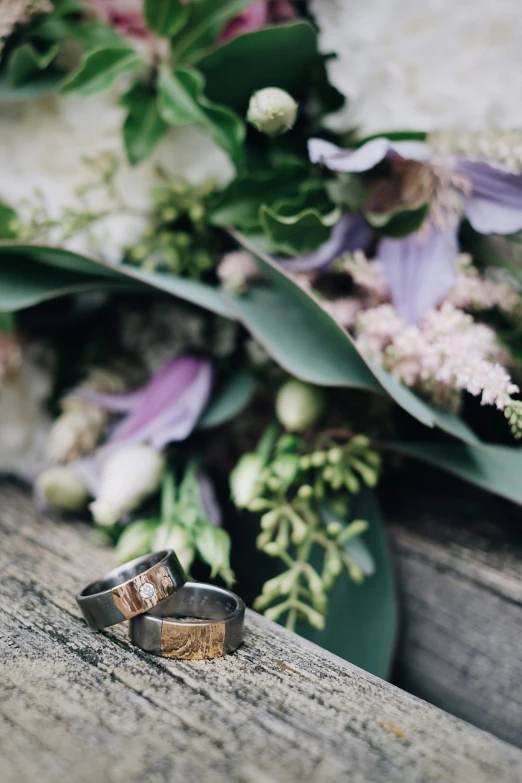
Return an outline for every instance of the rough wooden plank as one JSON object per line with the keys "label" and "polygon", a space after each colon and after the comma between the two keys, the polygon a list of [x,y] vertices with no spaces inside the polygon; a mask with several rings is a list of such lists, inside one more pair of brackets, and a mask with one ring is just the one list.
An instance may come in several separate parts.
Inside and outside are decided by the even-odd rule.
{"label": "rough wooden plank", "polygon": [[451,482],[438,487],[438,493],[428,491],[401,503],[401,509],[394,516],[402,521],[391,528],[398,569],[403,619],[395,680],[400,686],[442,708],[514,744],[522,746],[522,513],[519,508]]}
{"label": "rough wooden plank", "polygon": [[345,779],[355,783],[452,783],[518,783],[522,769],[522,752],[345,663],[253,613],[247,614],[245,643],[235,654],[209,661],[194,662],[162,660],[132,647],[123,626],[96,634],[88,630],[75,603],[75,592],[109,566],[109,553],[96,547],[81,525],[51,522],[36,515],[29,499],[12,490],[3,490],[0,499],[1,568],[0,613],[0,753],[3,783],[68,780],[102,783],[236,781],[240,783],[309,782],[332,783]]}

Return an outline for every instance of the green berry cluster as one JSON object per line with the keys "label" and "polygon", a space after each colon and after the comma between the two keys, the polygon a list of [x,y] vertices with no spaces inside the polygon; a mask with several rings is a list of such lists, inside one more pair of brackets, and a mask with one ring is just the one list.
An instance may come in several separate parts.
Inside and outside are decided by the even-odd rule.
{"label": "green berry cluster", "polygon": [[518,400],[512,400],[509,405],[504,409],[504,414],[508,421],[512,433],[516,439],[520,439],[522,436],[522,401]]}
{"label": "green berry cluster", "polygon": [[[286,434],[275,441],[269,453],[266,448],[266,436],[262,440],[262,451],[242,458],[232,478],[233,497],[240,498],[241,464],[249,489],[248,501],[244,504],[251,512],[262,512],[257,546],[267,555],[278,558],[286,565],[282,573],[265,583],[261,594],[254,605],[273,621],[286,615],[286,626],[293,630],[298,619],[304,619],[317,629],[324,628],[327,609],[327,594],[344,567],[351,579],[358,583],[371,573],[371,556],[360,536],[369,527],[365,519],[348,522],[352,497],[358,493],[362,486],[374,487],[379,479],[380,457],[371,447],[369,439],[361,435],[354,436],[343,445],[337,445],[327,437],[327,447],[308,450],[299,436]],[[257,474],[253,482],[253,470],[257,465]],[[320,435],[318,441],[325,441]]]}
{"label": "green berry cluster", "polygon": [[216,183],[210,180],[198,185],[192,185],[183,179],[177,178],[155,189],[152,193],[155,210],[153,220],[144,233],[139,243],[127,249],[128,260],[148,271],[163,270],[194,279],[200,279],[216,266],[222,250],[220,234],[209,223],[209,211],[216,194]]}

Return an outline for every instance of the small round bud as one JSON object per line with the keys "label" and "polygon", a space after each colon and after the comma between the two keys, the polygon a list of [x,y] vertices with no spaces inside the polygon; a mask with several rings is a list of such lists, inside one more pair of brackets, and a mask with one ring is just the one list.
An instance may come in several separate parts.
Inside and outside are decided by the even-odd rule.
{"label": "small round bud", "polygon": [[271,136],[283,134],[293,127],[297,118],[298,104],[286,91],[275,87],[268,87],[255,92],[250,99],[247,115],[247,120],[259,131]]}
{"label": "small round bud", "polygon": [[281,423],[287,430],[299,432],[307,429],[317,422],[324,410],[324,395],[318,388],[297,380],[290,380],[281,387],[276,397],[276,413]]}
{"label": "small round bud", "polygon": [[298,497],[302,499],[309,499],[313,494],[313,490],[311,486],[309,485],[302,485],[298,490]]}
{"label": "small round bud", "polygon": [[231,494],[237,508],[246,508],[256,498],[260,476],[263,466],[261,458],[256,454],[250,453],[242,456],[230,476]]}
{"label": "small round bud", "polygon": [[343,457],[343,453],[342,449],[338,447],[333,447],[328,452],[328,461],[332,464],[337,464],[341,462]]}
{"label": "small round bud", "polygon": [[37,490],[49,505],[64,511],[71,512],[78,511],[86,505],[89,495],[88,490],[82,478],[74,467],[68,465],[52,467],[42,472],[37,481]]}
{"label": "small round bud", "polygon": [[330,536],[334,537],[338,535],[341,531],[342,529],[342,524],[337,521],[333,521],[328,523],[327,528],[327,532]]}
{"label": "small round bud", "polygon": [[326,461],[326,456],[325,452],[321,451],[317,451],[312,454],[310,458],[311,464],[315,467],[320,467],[324,465]]}

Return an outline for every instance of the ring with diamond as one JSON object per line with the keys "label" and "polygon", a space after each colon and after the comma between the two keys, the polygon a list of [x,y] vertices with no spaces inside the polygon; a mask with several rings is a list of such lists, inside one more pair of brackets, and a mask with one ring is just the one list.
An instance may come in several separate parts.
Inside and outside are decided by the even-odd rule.
{"label": "ring with diamond", "polygon": [[188,582],[167,600],[149,612],[135,617],[131,620],[129,628],[131,640],[142,649],[167,658],[186,659],[208,659],[222,656],[235,650],[242,643],[245,605],[240,597],[228,590],[203,583]]}
{"label": "ring with diamond", "polygon": [[87,586],[76,598],[84,617],[91,629],[98,630],[132,618],[155,607],[177,591],[186,581],[186,575],[173,550],[168,549],[135,559],[112,571],[99,580]]}

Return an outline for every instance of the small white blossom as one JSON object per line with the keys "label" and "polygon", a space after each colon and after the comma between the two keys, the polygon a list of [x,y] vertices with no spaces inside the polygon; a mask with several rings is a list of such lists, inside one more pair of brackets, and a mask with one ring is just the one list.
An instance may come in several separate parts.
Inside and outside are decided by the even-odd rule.
{"label": "small white blossom", "polygon": [[293,127],[297,118],[298,104],[286,91],[275,87],[268,87],[255,92],[250,99],[247,116],[248,121],[257,128],[257,130],[271,136],[284,133]]}
{"label": "small white blossom", "polygon": [[165,462],[164,457],[145,444],[132,444],[122,446],[114,450],[105,458],[101,470],[100,489],[96,500],[90,504],[90,509],[96,522],[101,525],[111,525],[117,522],[122,516],[138,507],[144,499],[156,491],[159,487]]}

